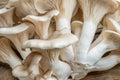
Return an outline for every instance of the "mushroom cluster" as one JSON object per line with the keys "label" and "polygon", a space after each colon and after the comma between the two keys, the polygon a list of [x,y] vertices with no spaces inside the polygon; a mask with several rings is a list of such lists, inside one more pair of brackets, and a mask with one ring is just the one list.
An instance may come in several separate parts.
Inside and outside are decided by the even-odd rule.
{"label": "mushroom cluster", "polygon": [[85,77],[89,73],[95,71],[102,71],[110,69],[116,65],[120,63],[120,0],[2,0],[0,3],[0,60],[1,62],[9,64],[12,69],[12,73],[14,77],[16,77],[20,80],[79,80]]}

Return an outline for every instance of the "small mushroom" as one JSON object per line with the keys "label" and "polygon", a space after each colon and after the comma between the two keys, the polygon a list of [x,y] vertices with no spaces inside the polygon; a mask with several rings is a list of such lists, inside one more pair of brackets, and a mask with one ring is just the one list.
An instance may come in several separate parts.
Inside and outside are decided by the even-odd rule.
{"label": "small mushroom", "polygon": [[98,38],[91,44],[91,48],[89,49],[91,49],[97,45],[101,40],[102,42],[102,34],[104,31],[105,30],[110,30],[120,33],[120,26],[118,22],[111,18],[107,18],[109,19],[106,19],[106,26],[104,26],[102,31]]}
{"label": "small mushroom", "polygon": [[87,64],[89,65],[93,65],[100,59],[101,59],[102,56],[107,52],[112,50],[116,50],[119,49],[119,38],[120,34],[116,32],[108,30],[104,31],[105,32],[101,35],[103,36],[103,40],[92,49],[89,51],[87,58]]}

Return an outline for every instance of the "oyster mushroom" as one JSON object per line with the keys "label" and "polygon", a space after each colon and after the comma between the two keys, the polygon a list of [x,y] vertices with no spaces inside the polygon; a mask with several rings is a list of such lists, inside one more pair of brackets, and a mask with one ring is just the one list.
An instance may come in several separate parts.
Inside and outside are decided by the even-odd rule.
{"label": "oyster mushroom", "polygon": [[[53,75],[57,77],[57,79],[62,80],[67,80],[71,72],[71,70],[70,66],[66,63],[62,61],[59,59],[60,51],[62,48],[72,45],[73,43],[77,41],[77,37],[68,33],[69,34],[61,34],[62,32],[57,31],[55,32],[54,32],[52,36],[47,40],[36,40],[32,39],[34,40],[29,40],[24,43],[23,47],[26,48],[35,48],[41,51],[41,49],[43,50],[42,55],[43,53],[44,57],[46,57],[48,61],[48,63],[53,71]],[[57,66],[54,66],[55,65]]]}
{"label": "oyster mushroom", "polygon": [[100,60],[103,55],[107,52],[112,50],[116,50],[119,49],[119,36],[120,34],[116,32],[108,30],[106,30],[105,32],[104,30],[103,36],[103,40],[92,49],[90,50],[87,57],[88,57],[87,60],[87,64],[89,65],[93,65],[99,60]]}
{"label": "oyster mushroom", "polygon": [[[101,20],[104,16],[106,14],[109,12],[113,11],[117,9],[119,5],[118,5],[117,1],[109,0],[110,1],[106,0],[78,0],[79,3],[81,7],[83,12],[83,16],[84,20],[83,27],[81,35],[79,42],[79,50],[76,57],[76,62],[84,64],[84,63],[87,59],[87,54],[93,39],[98,25]],[[99,17],[98,15],[99,13]]]}

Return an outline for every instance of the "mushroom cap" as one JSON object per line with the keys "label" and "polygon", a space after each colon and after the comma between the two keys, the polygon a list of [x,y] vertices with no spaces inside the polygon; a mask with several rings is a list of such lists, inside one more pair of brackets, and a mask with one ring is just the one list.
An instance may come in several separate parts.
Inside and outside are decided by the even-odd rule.
{"label": "mushroom cap", "polygon": [[23,48],[34,48],[47,49],[61,48],[67,47],[68,46],[72,44],[78,40],[78,39],[75,35],[68,33],[62,34],[58,34],[54,33],[51,39],[46,40],[42,40],[36,39],[26,41],[23,45]]}
{"label": "mushroom cap", "polygon": [[[110,30],[106,30],[103,32],[103,39],[106,41],[107,41],[107,44],[111,44],[114,45],[114,47],[116,47],[120,49],[120,34],[116,32]],[[113,47],[113,46],[112,47]]]}
{"label": "mushroom cap", "polygon": [[22,32],[28,29],[30,27],[23,23],[14,27],[4,28],[0,28],[0,35],[4,35],[15,34]]}
{"label": "mushroom cap", "polygon": [[111,18],[108,18],[106,21],[108,31],[109,30],[110,30],[120,33],[120,26],[118,22]]}
{"label": "mushroom cap", "polygon": [[[34,74],[34,71],[32,71],[36,65],[39,68],[39,62],[41,60],[42,57],[41,56],[38,52],[32,52],[30,55],[27,56],[27,58],[23,61],[23,64],[19,65],[14,68],[12,72],[14,76],[16,76],[16,77],[27,77],[27,76],[30,76],[31,78],[36,77],[34,75],[38,75],[38,74]],[[37,69],[38,70],[38,69]],[[31,75],[31,76],[30,75]]]}
{"label": "mushroom cap", "polygon": [[56,9],[58,10],[58,4],[60,4],[61,0],[43,0],[45,1],[41,0],[35,0],[34,4],[37,11],[42,14],[47,13],[45,12],[50,11]]}
{"label": "mushroom cap", "polygon": [[116,11],[110,14],[107,14],[103,20],[102,22],[105,27],[107,24],[107,22],[106,21],[110,18],[114,19],[115,21],[120,22],[120,6]]}
{"label": "mushroom cap", "polygon": [[[71,30],[75,35],[76,33],[76,36],[78,36],[79,39],[82,29],[83,23],[80,21],[73,21],[71,25],[72,25]],[[80,35],[77,35],[78,33]]]}
{"label": "mushroom cap", "polygon": [[109,11],[111,12],[112,10],[112,12],[118,8],[119,6],[118,2],[115,0],[104,0],[106,3],[107,4],[111,6]]}
{"label": "mushroom cap", "polygon": [[[114,12],[119,6],[118,2],[114,0],[78,0],[78,1],[80,4],[83,11],[83,15],[85,21],[86,20],[90,19],[88,20],[93,19],[91,20],[95,21],[96,24],[98,24],[104,15],[110,12]],[[99,13],[99,17],[98,15]]]}
{"label": "mushroom cap", "polygon": [[38,15],[38,13],[35,8],[34,3],[35,0],[18,0],[14,5],[15,9],[16,8],[15,12],[17,17],[21,19],[22,18],[28,15]]}
{"label": "mushroom cap", "polygon": [[0,27],[4,27],[2,26],[6,27],[11,26],[14,24],[13,17],[13,13],[15,8],[13,7],[9,8],[10,9],[4,8],[0,9],[0,20],[1,18],[0,23]]}

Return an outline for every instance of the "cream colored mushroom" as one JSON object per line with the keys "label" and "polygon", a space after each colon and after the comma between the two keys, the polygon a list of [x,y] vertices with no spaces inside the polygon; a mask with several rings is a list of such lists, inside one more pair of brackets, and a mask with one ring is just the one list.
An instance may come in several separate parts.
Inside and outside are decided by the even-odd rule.
{"label": "cream colored mushroom", "polygon": [[[119,17],[120,13],[120,9],[118,8],[115,12],[107,15],[103,20],[103,31],[102,32],[107,29],[108,30],[118,31],[117,32],[119,31],[119,25],[120,17],[119,19],[120,15]],[[100,42],[102,39],[101,35],[103,34],[100,34],[98,38],[91,44],[91,48]]]}
{"label": "cream colored mushroom", "polygon": [[119,38],[120,34],[116,32],[108,30],[106,30],[105,32],[104,30],[103,36],[103,40],[92,49],[89,51],[87,58],[87,64],[90,65],[94,65],[104,54],[108,51],[119,49]]}
{"label": "cream colored mushroom", "polygon": [[[58,10],[59,11],[59,15],[55,16],[56,28],[57,31],[61,31],[63,33],[61,34],[66,34],[67,33],[71,34],[71,24],[70,26],[71,19],[73,15],[73,11],[74,11],[77,5],[77,4],[76,0],[48,0],[44,1],[40,0],[35,0],[35,4],[34,4],[36,9],[38,12],[43,14],[52,10]],[[70,47],[66,48],[66,50],[64,50],[64,55],[65,53],[68,57],[69,55],[67,54],[71,54],[74,55],[73,52],[72,46],[68,46]],[[72,57],[71,59],[73,59]],[[45,5],[46,4],[48,5]],[[72,6],[69,6],[70,5]]]}
{"label": "cream colored mushroom", "polygon": [[109,19],[106,19],[106,26],[103,26],[103,29],[101,33],[97,39],[91,44],[91,48],[89,49],[91,49],[97,45],[101,40],[102,42],[102,34],[104,31],[105,30],[110,30],[120,33],[120,26],[118,22],[111,18],[107,18]]}
{"label": "cream colored mushroom", "polygon": [[[100,22],[104,15],[111,11],[113,11],[118,8],[119,5],[118,4],[116,1],[111,0],[107,1],[109,0],[78,0],[79,3],[81,7],[83,12],[83,16],[84,20],[83,27],[79,43],[79,49],[78,54],[76,58],[76,62],[84,64],[84,63],[87,59],[87,54],[93,39],[97,28],[99,22]],[[99,13],[99,17],[98,15]]]}
{"label": "cream colored mushroom", "polygon": [[30,26],[24,23],[21,24],[14,27],[4,28],[0,28],[0,35],[5,37],[12,41],[12,42],[15,46],[18,51],[24,60],[27,56],[28,55],[29,55],[31,51],[30,49],[26,49],[24,50],[26,51],[22,50],[22,43],[27,40],[28,40],[29,36],[29,31],[26,31]]}
{"label": "cream colored mushroom", "polygon": [[[31,47],[29,48],[36,48],[42,50],[40,49],[46,50],[41,53],[47,58],[48,62],[48,63],[53,71],[53,75],[55,76],[60,80],[67,80],[71,72],[71,68],[70,67],[67,63],[63,62],[60,60],[59,61],[60,49],[71,45],[75,42],[77,41],[77,37],[73,35],[68,34],[70,33],[66,34],[60,34],[63,32],[59,32],[58,31],[54,32],[51,38],[47,40],[29,40],[24,43],[23,47],[27,48]],[[54,66],[55,65],[57,66]]]}
{"label": "cream colored mushroom", "polygon": [[24,60],[22,64],[15,67],[12,72],[14,76],[20,78],[21,80],[25,78],[25,79],[28,78],[27,80],[34,80],[36,76],[40,74],[39,69],[39,62],[41,59],[42,58],[40,54],[36,52],[32,52],[30,55],[29,54],[25,60]]}

